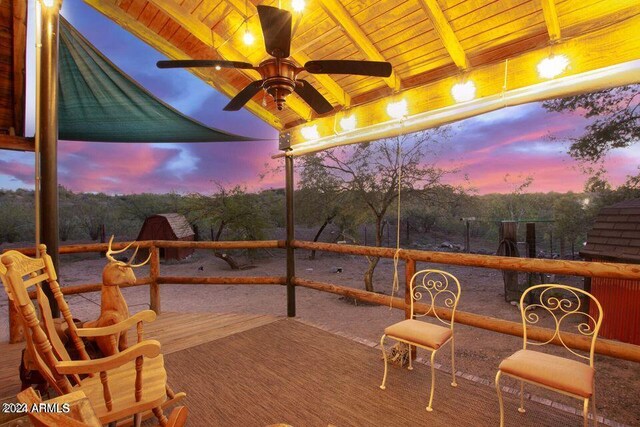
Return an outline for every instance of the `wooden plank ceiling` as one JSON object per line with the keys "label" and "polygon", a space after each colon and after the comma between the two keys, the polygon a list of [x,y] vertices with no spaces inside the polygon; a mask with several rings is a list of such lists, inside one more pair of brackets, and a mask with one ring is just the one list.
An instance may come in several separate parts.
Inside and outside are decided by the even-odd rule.
{"label": "wooden plank ceiling", "polygon": [[[299,66],[312,59],[387,60],[393,65],[393,74],[387,79],[346,75],[303,75],[335,106],[334,111],[319,118],[295,93],[288,98],[285,110],[277,111],[271,99],[260,92],[246,107],[261,119],[282,131],[292,130],[310,120],[330,127],[342,110],[360,108],[422,88],[472,75],[476,70],[487,69],[489,73],[478,81],[480,95],[493,93],[503,87],[502,71],[489,67],[531,52],[544,52],[547,56],[552,48],[560,50],[564,43],[613,28],[632,28],[639,23],[640,7],[637,0],[308,0],[303,14],[293,12],[295,33],[292,44],[292,58]],[[256,8],[257,3],[278,6],[278,0],[83,0],[172,59],[218,59],[246,61],[256,65],[267,58]],[[255,70],[205,69],[190,70],[231,98],[259,75]],[[257,40],[249,47],[241,41],[246,24]],[[436,107],[427,105],[427,93],[412,112],[422,112]],[[447,91],[437,108],[454,103]],[[638,59],[640,53],[628,53],[628,47],[620,60]],[[587,71],[588,67],[574,65],[573,72]],[[281,0],[281,7],[290,9],[291,0]],[[594,64],[590,68],[611,65],[612,61]]]}

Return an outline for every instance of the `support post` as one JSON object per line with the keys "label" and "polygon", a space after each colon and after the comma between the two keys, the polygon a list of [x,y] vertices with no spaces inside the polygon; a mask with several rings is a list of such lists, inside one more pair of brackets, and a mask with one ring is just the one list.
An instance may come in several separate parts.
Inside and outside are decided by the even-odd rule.
{"label": "support post", "polygon": [[[39,97],[36,129],[40,150],[41,177],[40,181],[41,191],[41,201],[38,214],[42,222],[40,241],[45,244],[52,259],[55,270],[59,272],[59,227],[57,165],[58,117],[58,55],[59,13],[62,0],[56,0],[51,7],[41,3],[41,21],[39,59],[40,69],[37,96]],[[49,300],[53,317],[59,317],[60,313],[58,306],[48,283],[44,283],[43,289]]]}
{"label": "support post", "polygon": [[295,288],[294,280],[295,278],[295,252],[291,242],[295,239],[294,218],[294,169],[293,156],[285,156],[285,182],[286,214],[286,257],[287,255],[286,272],[287,300],[287,317],[295,317],[296,313]]}
{"label": "support post", "polygon": [[150,247],[151,258],[150,259],[150,276],[151,280],[150,287],[150,309],[154,311],[158,316],[161,312],[161,299],[159,286],[158,282],[158,278],[160,274],[159,249],[155,245]]}
{"label": "support post", "polygon": [[[411,306],[410,306],[412,297],[411,292],[411,280],[416,271],[416,260],[408,259],[405,264],[405,304],[404,308],[405,314],[405,319],[411,319]],[[411,356],[412,360],[415,360],[417,355],[417,347],[414,346],[410,346]]]}

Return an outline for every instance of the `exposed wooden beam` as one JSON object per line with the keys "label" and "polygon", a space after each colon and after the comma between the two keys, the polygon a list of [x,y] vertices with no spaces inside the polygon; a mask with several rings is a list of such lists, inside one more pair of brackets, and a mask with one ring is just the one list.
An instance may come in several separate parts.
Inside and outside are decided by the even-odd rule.
{"label": "exposed wooden beam", "polygon": [[[251,62],[248,58],[239,52],[229,43],[224,40],[220,35],[189,13],[182,7],[172,0],[147,0],[152,4],[165,13],[170,16],[180,25],[192,34],[206,45],[215,49],[222,59],[232,61]],[[287,105],[297,114],[304,119],[310,119],[312,114],[309,106],[302,101],[292,96],[287,99]],[[257,80],[261,78],[260,74],[255,70],[239,70],[251,80]],[[241,89],[236,89],[234,95]]]}
{"label": "exposed wooden beam", "polygon": [[19,151],[35,151],[34,138],[28,138],[20,136],[4,135],[0,135],[0,149]]}
{"label": "exposed wooden beam", "polygon": [[[342,3],[336,0],[320,0],[319,2],[323,9],[336,23],[344,28],[346,34],[360,50],[364,53],[368,60],[377,61],[386,61],[386,60],[342,4]],[[390,77],[384,79],[388,86],[395,90],[399,89],[401,82],[394,70]]]}
{"label": "exposed wooden beam", "polygon": [[[333,96],[340,105],[345,106],[349,106],[351,101],[350,95],[346,93],[334,79],[327,75],[316,74],[314,76],[319,83]],[[291,58],[301,66],[311,60],[306,54],[299,49],[292,51]],[[227,0],[228,3],[242,15],[245,15],[245,0]],[[247,12],[249,16],[257,14],[257,9],[251,2],[247,2]]]}
{"label": "exposed wooden beam", "polygon": [[27,7],[25,0],[13,0],[13,71],[13,109],[14,113],[13,126],[17,135],[24,135],[25,110],[25,99],[26,99],[25,86],[26,39],[27,21],[26,23]]}
{"label": "exposed wooden beam", "polygon": [[[150,30],[146,26],[134,19],[121,9],[108,1],[102,0],[83,0],[88,4],[133,34],[171,59],[193,59],[162,37]],[[212,85],[218,90],[229,97],[233,97],[238,93],[238,89],[232,85],[220,79],[213,80],[210,74],[203,69],[193,68],[191,72]],[[276,128],[280,129],[283,125],[277,117],[254,101],[250,101],[246,104],[246,108],[268,124]]]}
{"label": "exposed wooden beam", "polygon": [[420,3],[427,14],[445,48],[455,63],[460,69],[464,70],[469,67],[469,61],[466,54],[454,32],[436,0],[420,0]]}
{"label": "exposed wooden beam", "polygon": [[561,36],[561,32],[555,3],[555,0],[541,0],[542,8],[544,17],[549,35],[550,40],[554,42],[559,40]]}

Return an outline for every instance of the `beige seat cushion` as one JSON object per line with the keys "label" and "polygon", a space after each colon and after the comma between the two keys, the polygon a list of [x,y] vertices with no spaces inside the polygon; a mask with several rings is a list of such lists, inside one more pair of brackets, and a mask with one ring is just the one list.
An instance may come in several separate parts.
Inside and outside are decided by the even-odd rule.
{"label": "beige seat cushion", "polygon": [[503,372],[559,390],[586,398],[591,397],[593,391],[594,369],[588,365],[579,361],[530,350],[520,350],[501,362],[499,369]]}
{"label": "beige seat cushion", "polygon": [[80,389],[86,394],[100,421],[104,424],[121,419],[128,414],[142,412],[158,407],[166,400],[166,373],[164,368],[163,355],[152,358],[144,358],[142,378],[143,379],[142,398],[140,402],[135,402],[135,361],[130,362],[118,368],[108,371],[108,380],[113,401],[113,408],[110,412],[106,407],[104,400],[103,388],[98,373],[93,377],[88,377],[82,380]]}
{"label": "beige seat cushion", "polygon": [[452,331],[450,327],[446,327],[412,319],[408,319],[397,323],[386,328],[384,332],[388,337],[396,338],[434,349],[437,349],[445,343],[452,335]]}

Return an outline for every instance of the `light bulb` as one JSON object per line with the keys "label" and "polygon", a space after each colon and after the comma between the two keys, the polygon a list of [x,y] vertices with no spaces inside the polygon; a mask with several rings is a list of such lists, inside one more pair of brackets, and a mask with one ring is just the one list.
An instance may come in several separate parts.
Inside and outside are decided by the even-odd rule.
{"label": "light bulb", "polygon": [[452,87],[451,92],[453,97],[456,102],[464,102],[469,101],[475,98],[476,94],[476,87],[473,81],[469,80],[464,83],[457,83]]}
{"label": "light bulb", "polygon": [[293,10],[300,13],[301,12],[304,10],[305,6],[305,1],[303,0],[292,0],[291,5]]}
{"label": "light bulb", "polygon": [[402,99],[402,100],[392,103],[387,104],[387,111],[388,115],[395,119],[400,119],[408,114],[407,104],[406,100]]}
{"label": "light bulb", "polygon": [[315,140],[320,138],[317,127],[317,125],[311,125],[313,126],[309,126],[301,128],[300,131],[303,137],[307,140]]}
{"label": "light bulb", "polygon": [[569,64],[568,58],[564,55],[552,55],[546,58],[545,58],[537,65],[537,69],[538,73],[541,78],[551,79],[563,73]]}
{"label": "light bulb", "polygon": [[340,121],[340,125],[343,130],[346,131],[350,131],[355,129],[357,124],[356,115],[352,115],[348,117],[343,117]]}
{"label": "light bulb", "polygon": [[244,34],[243,36],[243,40],[246,45],[250,45],[253,44],[254,40],[255,40],[253,35],[247,29]]}
{"label": "light bulb", "polygon": [[220,69],[221,71],[221,66],[220,65],[216,65],[215,68],[215,70],[219,71]]}

